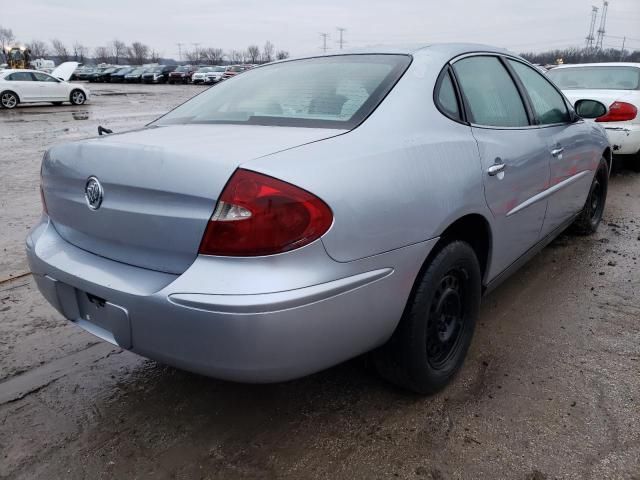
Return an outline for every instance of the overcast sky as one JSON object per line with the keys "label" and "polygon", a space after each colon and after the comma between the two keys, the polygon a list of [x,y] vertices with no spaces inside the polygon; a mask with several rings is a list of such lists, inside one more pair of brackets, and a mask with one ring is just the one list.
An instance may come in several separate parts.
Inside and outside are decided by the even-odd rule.
{"label": "overcast sky", "polygon": [[[279,49],[288,50],[293,56],[318,52],[322,43],[320,32],[330,33],[329,47],[336,51],[338,35],[336,27],[346,27],[345,39],[352,48],[375,44],[424,43],[448,41],[467,41],[494,44],[519,52],[545,50],[550,48],[583,45],[589,24],[591,5],[601,6],[601,0],[393,0],[78,0],[20,0],[11,2],[10,15],[0,14],[0,25],[11,28],[18,39],[25,42],[35,39],[48,40],[59,38],[69,44],[77,40],[92,48],[103,45],[116,38],[126,42],[139,41],[150,45],[164,56],[177,58],[178,42],[185,44],[184,48],[193,48],[192,43],[226,49],[244,49],[251,43],[262,45],[268,39]],[[626,42],[629,48],[640,49],[640,0],[610,0],[608,19],[605,45],[619,48],[624,36],[632,37]]]}

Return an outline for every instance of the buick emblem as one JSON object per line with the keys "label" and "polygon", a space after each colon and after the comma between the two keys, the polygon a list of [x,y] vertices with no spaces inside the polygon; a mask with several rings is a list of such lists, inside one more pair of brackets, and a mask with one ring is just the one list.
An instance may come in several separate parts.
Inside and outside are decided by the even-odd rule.
{"label": "buick emblem", "polygon": [[93,210],[97,210],[101,205],[104,196],[104,192],[102,186],[96,177],[93,176],[88,178],[85,187],[85,197],[89,208]]}

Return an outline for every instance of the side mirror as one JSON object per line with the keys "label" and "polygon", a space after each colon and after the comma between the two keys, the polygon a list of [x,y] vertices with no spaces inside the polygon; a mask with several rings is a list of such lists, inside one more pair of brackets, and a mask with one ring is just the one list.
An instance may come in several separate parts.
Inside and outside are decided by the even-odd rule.
{"label": "side mirror", "polygon": [[580,117],[590,119],[594,119],[602,116],[606,114],[608,110],[606,106],[602,103],[598,101],[594,100],[586,99],[582,99],[575,102],[575,111]]}

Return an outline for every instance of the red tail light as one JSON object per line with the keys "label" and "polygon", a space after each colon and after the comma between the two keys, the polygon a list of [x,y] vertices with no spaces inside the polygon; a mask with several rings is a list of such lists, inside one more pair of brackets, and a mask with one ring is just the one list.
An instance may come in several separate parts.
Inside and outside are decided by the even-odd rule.
{"label": "red tail light", "polygon": [[633,105],[629,103],[616,101],[609,108],[609,112],[605,115],[597,118],[595,122],[608,122],[627,121],[635,119],[637,115],[637,108]]}
{"label": "red tail light", "polygon": [[299,248],[312,242],[324,234],[332,224],[333,216],[329,207],[320,199],[308,192],[290,184],[265,175],[242,169],[238,169],[223,190],[215,210],[208,224],[198,253],[209,255],[232,256],[255,256],[275,254]]}

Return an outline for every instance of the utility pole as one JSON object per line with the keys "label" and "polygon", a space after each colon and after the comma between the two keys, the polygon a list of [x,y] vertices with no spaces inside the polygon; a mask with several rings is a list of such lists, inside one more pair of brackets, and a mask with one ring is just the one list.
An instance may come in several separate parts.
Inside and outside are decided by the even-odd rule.
{"label": "utility pole", "polygon": [[196,63],[199,62],[200,58],[199,50],[199,46],[202,44],[198,42],[195,43],[192,43],[195,49],[195,53],[197,58]]}
{"label": "utility pole", "polygon": [[599,9],[595,6],[592,6],[591,19],[590,26],[588,34],[586,38],[586,48],[589,50],[593,49],[595,37],[594,36],[595,26]]}
{"label": "utility pole", "polygon": [[609,3],[607,0],[603,0],[603,5],[601,17],[600,26],[597,32],[596,49],[601,50],[603,46],[603,41],[605,33],[606,22],[607,12]]}
{"label": "utility pole", "polygon": [[327,45],[327,41],[329,34],[327,33],[320,33],[320,34],[323,39],[323,46],[320,48],[322,49],[324,53],[326,53],[328,48]]}
{"label": "utility pole", "polygon": [[176,45],[178,46],[179,56],[179,60],[181,63],[182,59],[182,46],[185,44],[178,42]]}
{"label": "utility pole", "polygon": [[625,49],[624,51],[626,40],[626,36],[624,36],[623,39],[621,51],[620,56],[620,61],[622,61],[624,57]]}
{"label": "utility pole", "polygon": [[343,39],[343,35],[347,28],[337,27],[337,29],[339,33],[339,39],[338,43],[339,45],[339,49],[342,50],[343,48],[344,43],[345,43]]}

